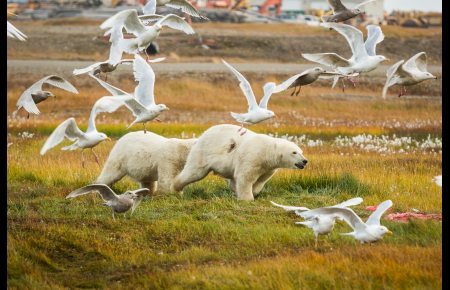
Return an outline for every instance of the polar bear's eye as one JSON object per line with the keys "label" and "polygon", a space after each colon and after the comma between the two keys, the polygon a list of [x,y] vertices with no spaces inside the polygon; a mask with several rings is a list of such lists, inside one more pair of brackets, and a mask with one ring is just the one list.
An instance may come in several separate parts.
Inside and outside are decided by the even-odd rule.
{"label": "polar bear's eye", "polygon": [[294,151],[293,153],[292,151],[292,154],[296,154],[298,153]]}

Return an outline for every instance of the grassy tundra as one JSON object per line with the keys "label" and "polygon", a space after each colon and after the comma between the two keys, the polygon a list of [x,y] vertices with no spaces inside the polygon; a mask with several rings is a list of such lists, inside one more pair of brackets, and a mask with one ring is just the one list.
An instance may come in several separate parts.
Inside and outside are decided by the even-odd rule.
{"label": "grassy tundra", "polygon": [[[40,157],[39,150],[52,130],[65,119],[73,115],[82,129],[86,128],[90,109],[95,100],[107,94],[87,77],[71,78],[81,93],[77,96],[56,90],[58,98],[39,104],[42,115],[8,121],[8,182],[7,199],[8,287],[12,289],[121,288],[140,289],[442,289],[442,224],[437,221],[413,221],[406,223],[381,220],[394,234],[373,245],[361,245],[349,237],[338,235],[351,230],[345,223],[338,223],[334,232],[328,237],[319,237],[319,248],[314,250],[314,237],[310,230],[293,224],[300,218],[272,206],[269,201],[312,207],[331,205],[352,197],[361,196],[365,202],[353,209],[364,219],[371,213],[364,208],[390,198],[395,205],[388,213],[409,211],[413,208],[432,213],[442,213],[442,189],[430,181],[432,177],[441,173],[442,155],[441,147],[442,115],[441,93],[437,86],[419,85],[414,91],[438,97],[426,98],[409,97],[380,99],[380,85],[366,87],[362,80],[357,89],[349,88],[344,95],[339,89],[331,90],[326,82],[303,88],[300,97],[291,97],[289,92],[274,95],[268,105],[278,116],[263,124],[250,128],[255,131],[287,137],[300,144],[309,162],[305,170],[280,170],[268,183],[254,202],[238,202],[227,188],[223,179],[213,175],[187,187],[182,196],[175,194],[155,196],[144,200],[131,217],[118,216],[113,222],[109,208],[102,206],[100,198],[93,194],[71,200],[64,199],[68,193],[93,181],[101,171],[90,152],[86,152],[86,169],[81,168],[80,151],[64,152],[58,147]],[[171,110],[161,115],[162,123],[150,123],[147,129],[168,137],[186,138],[199,135],[209,126],[220,123],[233,123],[228,111],[245,112],[246,104],[235,80],[230,76],[224,81],[213,76],[177,79],[156,75],[156,101],[167,105]],[[97,128],[112,138],[96,147],[102,165],[115,141],[127,132],[126,128],[133,118],[125,108],[116,113],[100,115],[97,119]],[[31,75],[27,76],[8,75],[8,113],[12,111],[21,91],[39,77]],[[249,75],[256,96],[261,96],[263,82],[273,80],[282,80],[281,76],[265,77]],[[112,79],[112,83],[130,92],[135,88],[131,76],[125,79]],[[125,178],[113,187],[119,192],[138,187],[134,181]],[[130,130],[142,130],[141,125],[135,125]]]}

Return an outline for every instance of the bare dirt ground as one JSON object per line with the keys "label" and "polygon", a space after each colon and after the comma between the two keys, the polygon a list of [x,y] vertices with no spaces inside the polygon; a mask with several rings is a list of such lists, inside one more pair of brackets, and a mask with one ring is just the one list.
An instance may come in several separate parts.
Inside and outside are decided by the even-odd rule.
{"label": "bare dirt ground", "polygon": [[[320,52],[336,52],[345,57],[350,57],[350,51],[345,39],[335,32],[318,27],[290,24],[232,24],[210,23],[195,23],[194,28],[197,34],[189,36],[170,29],[163,30],[158,40],[162,55],[171,55],[170,62],[212,62],[220,58],[241,62],[262,62],[309,63],[301,57],[301,53]],[[106,39],[102,37],[103,32],[99,27],[101,21],[81,19],[59,19],[55,20],[29,22],[25,21],[14,22],[16,26],[29,36],[25,50],[22,43],[8,39],[8,59],[36,59],[93,60],[105,60],[109,52],[109,45]],[[396,27],[384,27],[385,39],[377,48],[377,52],[395,60],[409,57],[420,51],[426,51],[430,63],[440,65],[442,58],[442,28],[419,29]],[[199,35],[211,48],[206,50],[200,46]],[[364,28],[360,27],[365,33]]]}

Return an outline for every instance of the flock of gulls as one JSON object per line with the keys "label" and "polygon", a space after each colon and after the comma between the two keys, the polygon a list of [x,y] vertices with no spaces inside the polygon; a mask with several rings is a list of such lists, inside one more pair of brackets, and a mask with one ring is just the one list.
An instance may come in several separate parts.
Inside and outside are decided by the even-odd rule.
{"label": "flock of gulls", "polygon": [[[157,38],[164,26],[189,34],[195,33],[192,27],[181,17],[174,14],[162,15],[156,14],[156,6],[165,6],[178,9],[191,16],[208,21],[186,0],[150,0],[142,8],[143,15],[139,15],[136,9],[124,10],[109,18],[100,25],[111,43],[109,58],[102,62],[95,63],[85,68],[75,69],[72,74],[77,75],[87,74],[98,82],[109,94],[97,100],[91,110],[88,126],[86,133],[80,130],[74,118],[69,118],[60,124],[47,139],[40,152],[41,156],[62,142],[66,138],[74,142],[61,150],[70,150],[81,149],[82,166],[84,167],[83,150],[90,148],[95,158],[95,162],[100,163],[93,148],[103,141],[109,139],[107,135],[96,130],[95,117],[100,113],[112,113],[124,105],[136,118],[128,127],[141,122],[146,133],[145,123],[154,120],[159,121],[158,116],[169,108],[163,104],[156,104],[154,95],[155,75],[150,63],[164,61],[166,58],[150,59],[146,52],[147,47]],[[376,69],[383,61],[388,60],[385,56],[376,54],[376,46],[384,40],[383,32],[378,25],[367,25],[368,36],[364,42],[363,32],[350,25],[340,23],[363,13],[361,6],[377,0],[366,1],[351,9],[346,8],[339,0],[328,0],[333,14],[323,16],[321,26],[335,31],[345,38],[352,52],[351,58],[347,59],[333,52],[321,53],[302,53],[304,59],[326,66],[328,70],[321,67],[313,67],[293,76],[279,84],[268,82],[263,87],[263,95],[258,105],[250,84],[246,78],[230,64],[223,60],[223,64],[235,75],[248,104],[248,111],[244,113],[231,113],[231,117],[241,124],[239,131],[242,136],[246,131],[245,126],[259,123],[275,116],[274,112],[268,109],[268,103],[272,94],[279,93],[288,89],[293,89],[291,96],[299,94],[302,86],[308,85],[319,79],[333,79],[332,88],[341,78],[343,91],[345,91],[345,80],[349,81],[355,86],[355,78]],[[365,222],[349,207],[360,204],[363,200],[359,197],[348,200],[336,205],[314,209],[303,207],[281,205],[271,202],[275,206],[280,207],[287,211],[294,212],[305,220],[295,223],[311,228],[314,233],[316,247],[318,235],[327,234],[331,232],[337,220],[343,220],[352,228],[352,232],[344,234],[352,236],[361,243],[378,241],[386,234],[393,234],[385,226],[380,225],[380,219],[384,212],[392,206],[392,201],[388,200],[381,203]],[[405,86],[411,86],[436,77],[427,71],[427,60],[425,52],[419,52],[406,61],[400,60],[388,69],[386,73],[387,78],[382,93],[382,98],[386,98],[388,88],[397,85],[401,86],[399,97],[406,93]],[[113,220],[115,213],[133,212],[141,199],[150,190],[143,188],[118,195],[110,188],[103,184],[92,184],[71,192],[66,198],[72,198],[92,192],[98,192],[104,200],[104,205],[111,207]],[[39,80],[23,92],[17,103],[17,110],[11,115],[15,117],[22,108],[29,114],[40,114],[37,104],[55,96],[52,92],[43,89],[44,84],[53,86],[77,94],[77,89],[64,78],[52,74]],[[137,84],[133,92],[128,93],[106,82],[108,73],[112,72],[121,64],[132,64],[134,77]],[[27,36],[7,21],[7,36],[26,42]],[[134,54],[134,59],[122,59],[123,53]],[[134,38],[124,39],[123,30],[134,35]],[[438,186],[442,186],[442,176],[437,176],[434,180]],[[105,74],[105,81],[99,78],[100,74]],[[145,53],[145,59],[140,55]]]}

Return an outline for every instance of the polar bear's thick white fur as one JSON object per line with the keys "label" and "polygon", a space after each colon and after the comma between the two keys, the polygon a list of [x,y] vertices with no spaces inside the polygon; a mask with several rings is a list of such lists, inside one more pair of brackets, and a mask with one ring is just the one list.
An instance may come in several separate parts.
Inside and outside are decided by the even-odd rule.
{"label": "polar bear's thick white fur", "polygon": [[227,179],[231,190],[237,194],[238,199],[245,200],[252,200],[262,189],[264,185],[272,176],[278,168],[304,168],[307,162],[301,149],[294,143],[287,140],[272,137],[262,134],[258,134],[248,130],[241,136],[238,131],[239,126],[224,124],[211,127],[201,135],[190,151],[184,168],[175,179],[173,186],[173,191],[180,191],[187,185],[204,178],[210,171]]}
{"label": "polar bear's thick white fur", "polygon": [[95,182],[109,185],[111,185],[127,175],[141,183],[141,186],[150,189],[150,195],[156,192],[161,193],[166,193],[171,191],[172,183],[177,174],[183,169],[189,152],[191,148],[197,139],[186,139],[166,138],[156,134],[149,132],[138,131],[129,133],[119,139],[111,151],[100,175]]}

